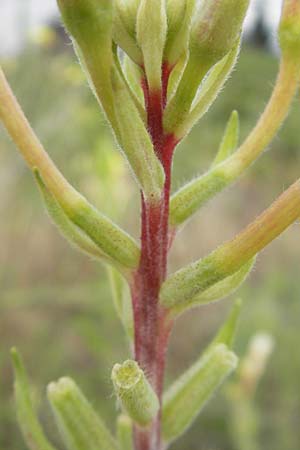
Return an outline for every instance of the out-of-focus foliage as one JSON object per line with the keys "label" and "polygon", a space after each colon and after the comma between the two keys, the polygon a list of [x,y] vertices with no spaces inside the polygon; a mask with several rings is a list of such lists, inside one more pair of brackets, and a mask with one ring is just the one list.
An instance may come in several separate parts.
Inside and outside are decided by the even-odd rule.
{"label": "out-of-focus foliage", "polygon": [[[0,233],[1,241],[0,264],[0,447],[9,450],[22,450],[24,446],[16,424],[12,398],[12,377],[8,349],[15,344],[23,355],[37,390],[34,394],[44,422],[51,433],[53,427],[45,397],[44,386],[50,381],[65,375],[74,377],[95,406],[109,420],[115,412],[107,398],[111,396],[110,371],[114,361],[128,358],[122,337],[122,330],[114,313],[105,269],[69,247],[59,235],[46,216],[32,177],[2,129],[0,135]],[[71,53],[54,51],[36,47],[29,49],[17,58],[4,62],[7,74],[25,111],[49,152],[66,174],[95,204],[138,236],[132,218],[138,206],[138,192],[131,181],[129,172],[113,142],[110,133]],[[276,349],[255,398],[261,416],[259,443],[264,450],[295,450],[300,439],[298,422],[299,398],[297,394],[300,365],[298,351],[300,311],[299,258],[299,231],[297,225],[261,257],[250,281],[240,292],[245,302],[240,326],[237,353],[242,355],[252,334],[262,329],[272,334],[276,342]],[[189,261],[212,248],[215,244],[229,237],[271,201],[284,188],[280,184],[282,170],[288,183],[300,175],[299,105],[295,105],[293,113],[272,147],[272,154],[267,152],[239,183],[239,193],[234,187],[206,208],[184,230],[180,245],[175,243],[173,254],[174,268],[179,259]],[[237,109],[240,113],[242,138],[250,130],[268,98],[276,72],[277,60],[266,54],[244,49],[235,73],[214,107],[181,146],[175,160],[175,188],[189,176],[205,170],[213,158],[231,110]],[[207,307],[204,321],[200,310],[179,321],[174,333],[170,354],[169,379],[186,367],[210,339],[229,305],[229,301]],[[184,441],[187,450],[213,449],[233,450],[228,417],[228,403],[219,393]],[[180,440],[174,449],[183,449]],[[180,339],[188,333],[189,339]]]}

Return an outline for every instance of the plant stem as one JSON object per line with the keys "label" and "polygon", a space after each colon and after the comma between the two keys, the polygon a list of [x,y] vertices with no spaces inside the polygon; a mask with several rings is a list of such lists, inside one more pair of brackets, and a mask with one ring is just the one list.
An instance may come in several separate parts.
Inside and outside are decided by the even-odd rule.
{"label": "plant stem", "polygon": [[[135,333],[135,358],[146,373],[161,403],[166,353],[168,340],[173,324],[167,317],[166,311],[159,304],[159,294],[161,286],[166,277],[167,269],[167,259],[169,247],[169,227],[168,223],[172,162],[173,152],[177,143],[172,136],[165,136],[163,129],[163,114],[166,101],[166,93],[170,71],[166,66],[163,70],[162,91],[150,92],[145,78],[142,83],[145,97],[149,133],[151,137],[155,151],[163,166],[165,173],[165,183],[161,198],[158,202],[146,201],[141,193],[141,255],[139,267],[135,274],[132,286],[132,296],[134,313]],[[160,412],[147,430],[135,429],[134,440],[136,450],[157,450],[161,448],[160,437]]]}

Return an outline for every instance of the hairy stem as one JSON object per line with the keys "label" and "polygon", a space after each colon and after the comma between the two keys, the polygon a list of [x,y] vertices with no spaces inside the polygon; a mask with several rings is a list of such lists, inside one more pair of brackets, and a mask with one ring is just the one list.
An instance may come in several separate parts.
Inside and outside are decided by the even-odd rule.
{"label": "hairy stem", "polygon": [[[166,352],[168,340],[172,327],[172,323],[167,317],[166,312],[159,304],[159,294],[161,286],[166,277],[167,271],[167,260],[169,245],[169,228],[168,224],[172,161],[173,152],[177,142],[171,136],[165,136],[163,129],[163,114],[166,101],[166,93],[170,71],[164,66],[163,71],[162,91],[150,92],[146,78],[142,82],[145,98],[149,133],[153,143],[155,151],[163,166],[165,174],[165,184],[161,199],[157,202],[148,202],[141,193],[141,255],[139,267],[135,274],[132,289],[135,329],[135,358],[145,372],[161,402]],[[136,450],[157,450],[161,447],[160,438],[160,412],[147,430],[135,429],[134,440]]]}

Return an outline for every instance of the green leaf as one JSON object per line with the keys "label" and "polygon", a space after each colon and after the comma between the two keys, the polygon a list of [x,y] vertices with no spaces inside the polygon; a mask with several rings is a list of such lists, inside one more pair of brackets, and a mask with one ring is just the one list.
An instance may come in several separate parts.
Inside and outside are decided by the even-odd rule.
{"label": "green leaf", "polygon": [[133,428],[131,419],[127,416],[123,414],[122,414],[118,417],[117,424],[117,434],[120,450],[133,450]]}
{"label": "green leaf", "polygon": [[217,154],[212,164],[212,168],[225,160],[237,149],[239,137],[239,117],[237,111],[233,111],[228,122],[225,132],[223,137]]}
{"label": "green leaf", "polygon": [[38,171],[36,169],[34,172],[35,178],[40,189],[45,202],[46,207],[50,217],[66,239],[72,244],[84,252],[94,257],[101,258],[107,258],[106,256],[100,249],[87,235],[82,232],[82,230],[72,223],[64,212],[55,198],[50,192],[45,185]]}
{"label": "green leaf", "polygon": [[141,427],[146,427],[150,424],[157,414],[159,409],[159,401],[154,391],[142,370],[135,361],[127,360],[122,365],[117,364],[113,367],[112,374],[112,380],[117,395],[123,407],[131,419]]}
{"label": "green leaf", "polygon": [[171,386],[163,396],[162,429],[163,440],[168,443],[177,438],[190,427],[209,399],[224,380],[237,366],[237,356],[232,352],[223,344],[219,344],[206,353],[182,375]]}
{"label": "green leaf", "polygon": [[179,140],[188,134],[193,127],[209,109],[219,94],[230,75],[236,63],[240,49],[240,39],[231,51],[219,62],[213,67],[207,76],[203,81],[200,89],[193,105],[187,117],[182,120],[175,132],[175,134]]}
{"label": "green leaf", "polygon": [[237,272],[271,242],[275,239],[300,217],[300,199],[299,195],[300,183],[298,179],[294,184],[289,187],[284,193],[279,196],[275,202],[232,239],[221,245],[207,256],[179,270],[168,278],[161,287],[160,296],[160,302],[164,307],[169,308],[185,303],[197,295],[199,295],[214,285]]}
{"label": "green leaf", "polygon": [[[97,248],[113,262],[122,268],[134,268],[138,265],[140,253],[137,244],[131,237],[115,224],[95,209],[84,197],[72,189],[67,197],[63,190],[60,197],[49,197],[53,194],[48,189],[47,194],[47,202],[50,199],[52,209],[51,214],[55,214],[57,221],[59,214],[60,227],[67,228],[67,233],[72,235],[72,239],[76,239],[79,246],[79,240],[82,246],[84,241],[78,237],[80,233],[76,234],[76,227],[80,229],[83,233],[83,240],[87,235],[85,246],[89,244],[88,237]],[[64,213],[74,226],[73,230],[64,219],[61,212],[53,202],[54,198]],[[43,180],[39,184],[45,196],[47,187]],[[35,175],[38,170],[35,169]],[[40,174],[38,179],[41,180]],[[53,213],[53,206],[55,210]]]}
{"label": "green leaf", "polygon": [[18,420],[25,441],[30,450],[55,450],[46,437],[39,422],[36,411],[34,410],[31,398],[29,382],[28,381],[26,372],[21,357],[14,347],[11,352],[15,378],[14,387],[15,398]]}
{"label": "green leaf", "polygon": [[134,332],[133,313],[131,299],[130,291],[127,283],[120,273],[112,267],[108,268],[111,286],[113,294],[114,305],[117,313],[131,342],[133,339]]}
{"label": "green leaf", "polygon": [[184,302],[183,304],[175,305],[171,310],[172,314],[176,315],[176,316],[189,309],[217,301],[222,299],[234,293],[244,282],[250,273],[253,268],[255,262],[255,258],[253,258],[243,266],[237,272],[230,276],[218,282],[200,294],[194,297],[189,301]]}
{"label": "green leaf", "polygon": [[48,387],[48,397],[56,418],[56,420],[66,444],[70,450],[118,450],[118,445],[102,421],[72,379],[65,377],[54,383],[50,383]]}
{"label": "green leaf", "polygon": [[222,165],[218,165],[203,175],[191,181],[180,189],[174,194],[172,196],[170,202],[170,224],[173,226],[178,226],[185,222],[212,198],[226,187],[227,187],[231,180],[223,170]]}

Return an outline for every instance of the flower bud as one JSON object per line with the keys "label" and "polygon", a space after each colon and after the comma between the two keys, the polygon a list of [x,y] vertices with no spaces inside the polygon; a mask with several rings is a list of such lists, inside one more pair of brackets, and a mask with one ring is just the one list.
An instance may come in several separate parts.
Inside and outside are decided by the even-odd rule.
{"label": "flower bud", "polygon": [[66,27],[70,33],[78,43],[79,45],[98,44],[103,44],[103,51],[105,51],[105,46],[111,47],[111,41],[113,14],[113,2],[109,0],[56,0],[60,9]]}
{"label": "flower bud", "polygon": [[171,67],[178,62],[178,61],[187,51],[189,43],[189,36],[193,15],[195,8],[196,0],[167,0],[167,13],[168,27],[166,44],[165,49],[165,60]]}
{"label": "flower bud", "polygon": [[141,65],[142,63],[142,53],[139,47],[136,40],[136,20],[137,12],[140,0],[117,0],[116,3],[114,18],[113,35],[113,39],[136,64]]}
{"label": "flower bud", "polygon": [[300,56],[300,0],[285,0],[283,3],[282,14],[279,29],[279,40],[281,49],[284,54],[289,54],[292,56],[299,58]]}
{"label": "flower bud", "polygon": [[137,40],[143,54],[145,70],[150,91],[156,91],[161,89],[161,71],[163,59],[163,55],[167,31],[167,19],[165,2],[161,0],[141,0],[137,18]]}
{"label": "flower bud", "polygon": [[111,434],[85,397],[72,379],[65,377],[56,382],[50,383],[48,387],[48,398],[55,414],[56,419],[66,444],[70,448],[74,450],[88,449],[91,450],[118,450],[118,446]]}
{"label": "flower bud", "polygon": [[116,0],[116,10],[117,10],[122,21],[128,33],[134,38],[135,38],[136,32],[136,28],[137,14],[139,6],[141,2],[141,0]]}
{"label": "flower bud", "polygon": [[113,367],[112,374],[112,379],[115,390],[122,405],[132,420],[142,427],[149,425],[159,411],[159,401],[154,391],[143,372],[135,361],[127,360],[122,365],[117,364]]}
{"label": "flower bud", "polygon": [[249,5],[249,0],[204,0],[199,8],[197,16],[192,27],[190,41],[190,52],[200,59],[203,65],[211,66],[223,58],[233,47],[239,37],[244,19]]}

